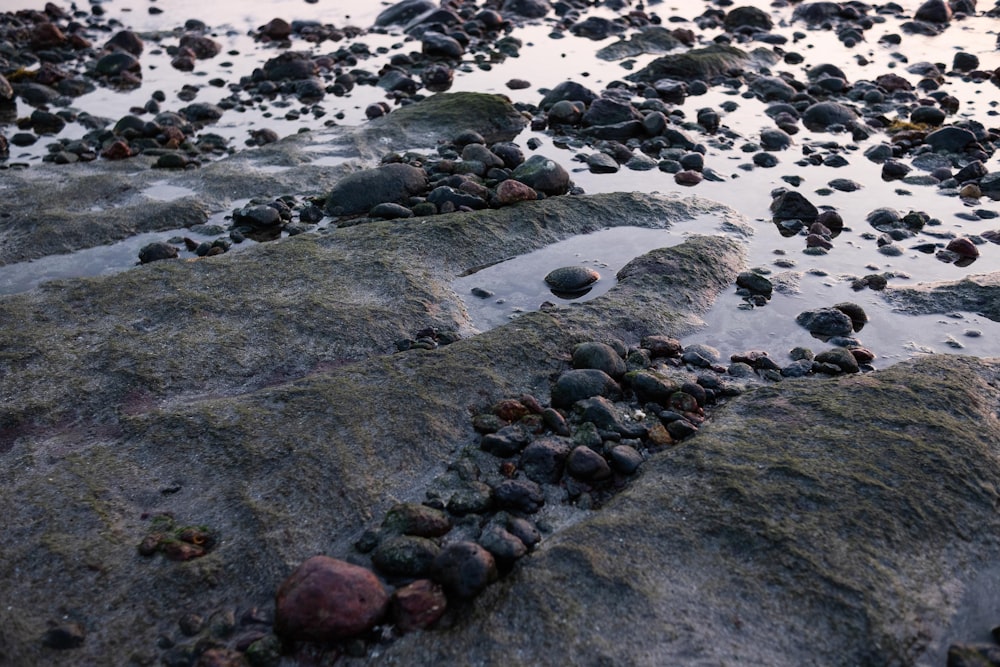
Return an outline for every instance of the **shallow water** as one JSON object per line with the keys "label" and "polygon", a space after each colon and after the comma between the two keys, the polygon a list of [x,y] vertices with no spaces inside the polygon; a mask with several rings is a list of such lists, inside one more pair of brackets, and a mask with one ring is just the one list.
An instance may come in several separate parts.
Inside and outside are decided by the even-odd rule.
{"label": "shallow water", "polygon": [[[692,194],[724,202],[747,216],[757,231],[749,246],[750,266],[781,272],[774,260],[794,261],[791,271],[801,273],[796,294],[778,294],[766,307],[741,311],[737,297],[726,293],[708,315],[702,337],[727,353],[760,346],[776,354],[810,336],[793,322],[797,312],[848,300],[864,305],[872,321],[858,337],[879,355],[878,366],[926,351],[1000,355],[997,324],[976,316],[911,318],[892,313],[877,294],[853,292],[848,286],[852,277],[885,271],[908,277],[893,279],[890,284],[953,280],[969,274],[1000,271],[1000,246],[980,244],[980,259],[963,269],[908,248],[924,241],[946,243],[949,236],[971,235],[1000,228],[1000,219],[965,220],[956,215],[981,210],[992,216],[998,204],[985,198],[974,203],[940,194],[935,186],[881,180],[881,166],[862,157],[866,147],[887,140],[886,134],[874,132],[869,140],[854,142],[848,134],[812,133],[802,128],[774,168],[751,168],[751,153],[740,150],[773,123],[763,112],[766,105],[738,90],[716,86],[700,97],[690,96],[681,108],[690,121],[698,108],[711,107],[721,112],[723,126],[740,137],[731,143],[691,131],[689,135],[706,145],[705,164],[723,177],[721,182],[704,181],[692,189],[676,185],[672,175],[655,170],[594,175],[575,159],[595,151],[527,128],[517,140],[523,147],[530,137],[541,142],[536,150],[562,163],[585,192],[635,191]],[[200,3],[178,0],[157,5],[136,0],[114,0],[102,4],[107,16],[144,34],[143,86],[127,93],[102,89],[73,101],[76,108],[117,120],[131,107],[141,107],[156,89],[166,93],[165,111],[188,105],[175,97],[184,85],[198,87],[196,102],[217,102],[230,92],[207,82],[215,77],[234,82],[280,51],[274,46],[255,42],[248,34],[275,16],[368,28],[386,4],[353,0]],[[773,7],[764,0],[741,2],[767,10],[776,21],[774,32],[790,40],[779,48],[800,53],[805,61],[798,65],[776,64],[771,73],[788,72],[803,82],[807,68],[826,62],[838,65],[852,81],[894,72],[916,84],[920,77],[906,72],[906,65],[921,61],[942,62],[948,70],[958,49],[978,55],[983,71],[1000,67],[995,20],[982,16],[953,21],[943,34],[933,37],[903,34],[893,16],[864,33],[864,41],[852,48],[845,47],[832,31],[818,31],[790,21],[792,7]],[[538,104],[544,90],[570,78],[598,91],[657,57],[649,53],[615,63],[596,59],[595,51],[618,38],[596,41],[576,37],[557,27],[553,14],[513,31],[524,42],[518,57],[485,64],[467,55],[451,89],[502,93],[519,103]],[[251,130],[267,127],[282,135],[333,124],[363,124],[366,105],[385,98],[381,88],[358,86],[345,97],[328,96],[315,106],[279,98],[239,113],[231,110],[206,130],[228,137],[234,147],[243,147]],[[790,186],[782,177],[801,177],[798,189],[816,205],[836,208],[847,227],[826,256],[807,255],[803,236],[782,237],[770,220],[771,190]],[[535,255],[491,267],[490,280],[503,285],[495,299],[470,304],[477,329],[495,325],[552,297],[541,289],[532,261],[552,262],[564,248],[559,244],[548,251],[554,258],[541,260]],[[864,216],[878,206],[923,211],[941,222],[902,244],[906,252],[895,258],[879,253]],[[205,21],[224,51],[189,74],[171,68],[165,48],[177,42],[178,30],[189,17]],[[941,88],[962,101],[957,117],[976,119],[988,127],[996,126],[997,86],[948,74]],[[358,67],[375,72],[393,53],[408,53],[419,46],[397,32],[367,33],[354,40],[368,45],[374,57],[361,60]],[[644,9],[665,19],[665,26],[693,29],[704,46],[719,30],[700,31],[691,19],[713,5],[701,1],[679,5],[653,2]],[[596,239],[583,239],[574,251],[616,266],[655,242],[636,237],[618,241],[621,259],[609,260],[588,248],[605,250]],[[94,261],[83,258],[103,253],[97,249],[50,262],[62,265],[59,276],[109,271],[111,259]],[[840,168],[795,165],[806,150],[829,151],[831,142],[850,164]],[[36,163],[46,152],[48,138],[26,149],[13,148],[10,162]],[[353,40],[313,45],[295,38],[291,48],[320,54],[334,51]],[[856,192],[825,191],[834,178],[850,178],[864,186]],[[164,182],[146,194],[152,198],[172,198],[187,194]],[[505,84],[513,78],[529,80],[530,88],[514,91]],[[904,35],[899,46],[879,41],[890,32]],[[60,137],[80,136],[81,127],[71,123]],[[1000,170],[1000,156],[992,155],[986,165],[991,171]],[[615,16],[609,9],[593,8],[586,14]],[[10,273],[30,272],[32,264],[8,268]],[[731,113],[719,110],[724,102],[739,105]],[[34,0],[17,6],[41,8],[45,2]],[[603,281],[587,298],[595,298],[609,282]],[[920,1],[899,2],[910,13]],[[162,7],[164,14],[150,15],[150,6]],[[982,331],[979,337],[966,336],[965,329]],[[771,47],[755,41],[742,48]],[[44,277],[18,283],[31,287]],[[132,254],[131,241],[118,247]],[[20,106],[19,115],[30,113],[30,107]],[[0,289],[14,283],[0,279]]]}

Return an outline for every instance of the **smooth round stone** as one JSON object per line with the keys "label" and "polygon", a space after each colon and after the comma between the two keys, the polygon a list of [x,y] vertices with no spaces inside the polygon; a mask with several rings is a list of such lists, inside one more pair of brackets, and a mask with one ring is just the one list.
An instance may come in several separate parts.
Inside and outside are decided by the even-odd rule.
{"label": "smooth round stone", "polygon": [[465,599],[472,598],[497,578],[497,572],[494,558],[484,547],[471,542],[457,542],[446,547],[435,560],[433,579],[443,587],[447,593],[455,597]]}
{"label": "smooth round stone", "polygon": [[600,274],[591,268],[580,266],[558,268],[549,273],[544,280],[549,287],[556,291],[571,293],[583,291],[592,284],[600,279]]}
{"label": "smooth round stone", "polygon": [[139,259],[142,264],[168,259],[173,259],[178,257],[178,249],[172,245],[162,242],[153,242],[143,247],[139,253]]}
{"label": "smooth round stone", "polygon": [[379,579],[367,569],[325,556],[314,556],[303,563],[281,584],[276,595],[275,633],[288,640],[333,641],[355,636],[372,628],[385,614],[390,599]]}
{"label": "smooth round stone", "polygon": [[571,451],[566,463],[567,471],[575,478],[586,481],[593,480],[595,481],[605,479],[611,476],[611,469],[603,456],[586,446],[580,446]]}
{"label": "smooth round stone", "polygon": [[418,577],[428,573],[435,559],[440,552],[440,547],[430,539],[422,537],[407,535],[403,535],[389,539],[381,544],[374,552],[372,558],[373,563],[379,571],[391,575],[410,577]]}
{"label": "smooth round stone", "polygon": [[613,347],[605,343],[595,342],[580,343],[574,349],[572,355],[572,361],[574,368],[589,368],[602,370],[613,378],[619,378],[625,373],[626,369],[624,360]]}

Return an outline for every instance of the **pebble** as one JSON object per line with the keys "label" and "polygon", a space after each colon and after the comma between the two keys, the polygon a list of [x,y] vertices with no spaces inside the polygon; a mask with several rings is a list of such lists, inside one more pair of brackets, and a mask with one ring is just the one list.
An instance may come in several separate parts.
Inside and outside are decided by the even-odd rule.
{"label": "pebble", "polygon": [[389,596],[381,582],[370,570],[331,557],[319,555],[307,559],[281,583],[276,594],[275,632],[285,640],[335,641],[356,636],[372,628],[385,616],[389,602]]}
{"label": "pebble", "polygon": [[823,308],[802,312],[796,318],[796,322],[814,334],[827,337],[850,334],[854,329],[854,325],[850,316],[838,308]]}
{"label": "pebble", "polygon": [[411,535],[402,535],[387,539],[380,544],[372,554],[372,561],[376,568],[384,574],[403,577],[418,577],[428,574],[435,559],[440,552],[440,547],[434,542],[428,538]]}
{"label": "pebble", "polygon": [[587,446],[578,446],[572,450],[566,462],[567,473],[582,481],[599,481],[609,478],[612,473],[609,465],[602,455]]}
{"label": "pebble", "polygon": [[552,389],[551,396],[552,406],[558,408],[570,408],[576,401],[597,396],[602,396],[615,400],[620,397],[620,388],[613,378],[603,371],[595,369],[573,369],[561,374]]}
{"label": "pebble", "polygon": [[162,242],[154,242],[142,247],[139,252],[139,260],[141,264],[145,264],[166,259],[174,259],[178,257],[179,253],[179,249],[172,245]]}
{"label": "pebble", "polygon": [[430,538],[444,536],[451,528],[451,520],[445,512],[416,503],[400,503],[392,507],[387,513],[382,523],[382,530],[388,533],[417,536]]}
{"label": "pebble", "polygon": [[505,480],[499,483],[493,490],[493,495],[496,502],[501,508],[529,514],[537,512],[545,502],[544,494],[540,486],[533,481],[517,479],[518,480]]}
{"label": "pebble", "polygon": [[86,632],[81,624],[74,622],[65,622],[67,623],[55,624],[44,633],[41,641],[44,646],[59,650],[65,650],[77,648],[83,645],[86,637]]}
{"label": "pebble", "polygon": [[521,453],[518,465],[528,479],[539,484],[550,484],[557,483],[562,476],[565,462],[571,450],[571,441],[567,438],[559,436],[552,436],[536,439],[526,447]]}
{"label": "pebble", "polygon": [[453,543],[445,547],[435,560],[432,579],[441,585],[448,595],[461,599],[468,599],[474,597],[496,579],[498,575],[494,558],[488,551],[478,544],[466,541]]}
{"label": "pebble", "polygon": [[574,349],[572,355],[572,362],[574,369],[587,368],[601,370],[614,379],[620,379],[626,371],[625,361],[617,351],[608,344],[597,342],[588,342],[577,345]]}
{"label": "pebble", "polygon": [[592,284],[600,279],[600,273],[588,267],[578,266],[569,266],[556,269],[547,274],[544,279],[546,283],[553,291],[571,294],[584,291]]}
{"label": "pebble", "polygon": [[393,594],[391,602],[391,615],[398,630],[403,633],[412,632],[418,630],[426,630],[434,626],[447,610],[447,599],[441,586],[428,579],[418,579],[396,590]]}

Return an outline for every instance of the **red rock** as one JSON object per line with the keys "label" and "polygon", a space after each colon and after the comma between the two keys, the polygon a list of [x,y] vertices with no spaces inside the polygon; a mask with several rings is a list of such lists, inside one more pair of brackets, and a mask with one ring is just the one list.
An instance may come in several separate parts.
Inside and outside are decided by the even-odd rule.
{"label": "red rock", "polygon": [[498,184],[496,191],[496,201],[499,206],[505,206],[524,201],[532,201],[536,200],[538,196],[536,191],[529,186],[514,179],[507,179]]}
{"label": "red rock", "polygon": [[275,18],[260,28],[260,32],[265,36],[273,40],[279,40],[288,38],[291,33],[291,25],[286,21],[280,18]]}
{"label": "red rock", "polygon": [[677,184],[687,186],[695,186],[703,180],[703,176],[698,172],[691,170],[685,170],[679,172],[674,175],[674,179]]}
{"label": "red rock", "polygon": [[57,46],[65,42],[66,38],[62,31],[55,25],[51,23],[41,23],[36,26],[32,34],[32,45],[36,48],[45,48]]}
{"label": "red rock", "polygon": [[652,357],[677,357],[681,355],[683,348],[681,342],[677,339],[665,336],[657,335],[651,335],[643,338],[641,342],[641,347],[647,349]]}
{"label": "red rock", "polygon": [[212,648],[201,654],[195,664],[195,667],[244,667],[248,664],[244,658],[243,654],[235,650],[224,648]]}
{"label": "red rock", "polygon": [[508,422],[514,422],[519,420],[529,414],[528,408],[518,401],[514,399],[503,399],[493,406],[492,411],[496,416]]}
{"label": "red rock", "polygon": [[333,641],[353,637],[370,629],[382,619],[388,608],[389,596],[382,584],[370,570],[330,557],[320,555],[307,559],[281,584],[276,594],[275,633],[287,640]]}
{"label": "red rock", "polygon": [[126,142],[120,140],[113,143],[102,153],[102,157],[111,160],[116,160],[125,159],[131,157],[133,154],[129,146]]}
{"label": "red rock", "polygon": [[963,237],[951,240],[948,244],[946,249],[964,258],[979,258],[979,253],[978,249],[970,239]]}
{"label": "red rock", "polygon": [[444,613],[447,607],[447,600],[440,586],[427,579],[419,579],[397,590],[392,599],[392,616],[397,628],[402,632],[426,629],[434,625]]}

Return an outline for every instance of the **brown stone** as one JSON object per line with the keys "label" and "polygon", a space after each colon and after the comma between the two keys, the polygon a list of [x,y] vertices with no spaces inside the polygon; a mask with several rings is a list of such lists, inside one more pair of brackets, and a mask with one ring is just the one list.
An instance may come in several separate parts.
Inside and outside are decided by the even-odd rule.
{"label": "brown stone", "polygon": [[514,399],[503,399],[493,406],[492,410],[495,415],[508,422],[514,422],[519,420],[529,414],[529,409],[519,401]]}
{"label": "brown stone", "polygon": [[447,600],[440,586],[427,579],[419,579],[397,590],[394,594],[392,600],[392,614],[396,627],[402,632],[426,629],[434,625],[444,613],[447,607]]}
{"label": "brown stone", "polygon": [[651,443],[657,446],[666,446],[673,445],[675,442],[664,425],[660,423],[656,423],[649,429],[648,438]]}
{"label": "brown stone", "polygon": [[380,581],[370,570],[319,554],[303,562],[280,586],[276,595],[275,633],[286,639],[293,640],[333,641],[355,636],[370,629],[383,618],[388,608],[389,597]]}
{"label": "brown stone", "polygon": [[519,181],[512,179],[508,179],[498,184],[496,188],[496,204],[501,207],[524,201],[532,201],[538,198],[537,192],[529,186]]}
{"label": "brown stone", "polygon": [[101,155],[105,158],[111,160],[119,160],[131,157],[133,154],[128,144],[124,141],[118,140],[111,144]]}
{"label": "brown stone", "polygon": [[655,335],[650,335],[642,339],[641,343],[641,347],[649,351],[651,357],[678,357],[681,355],[683,348],[681,343],[678,339],[665,336]]}
{"label": "brown stone", "polygon": [[274,18],[261,28],[261,33],[265,36],[273,40],[280,40],[288,38],[291,33],[291,25],[283,19],[279,18]]}

